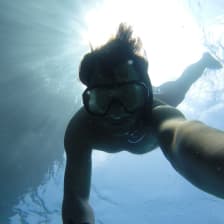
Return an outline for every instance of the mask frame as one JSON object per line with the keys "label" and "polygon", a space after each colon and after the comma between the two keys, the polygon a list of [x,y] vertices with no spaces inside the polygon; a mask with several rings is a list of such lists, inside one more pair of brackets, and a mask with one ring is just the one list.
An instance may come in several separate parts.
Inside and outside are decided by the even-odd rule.
{"label": "mask frame", "polygon": [[[125,111],[126,112],[130,114],[134,113],[141,108],[143,108],[146,104],[148,102],[148,98],[152,96],[151,88],[147,87],[147,86],[144,82],[136,81],[129,81],[129,82],[110,84],[101,84],[86,88],[82,95],[83,103],[87,112],[93,115],[99,116],[103,116],[107,115],[109,110],[110,110],[112,104],[116,102],[122,105]],[[135,102],[133,95],[131,96],[124,92],[126,86],[126,88],[131,87],[136,88],[137,91],[142,91],[140,92],[139,92],[144,99],[142,99],[138,98],[143,101],[141,102],[139,106],[137,101],[136,104],[131,110],[130,108]],[[95,97],[95,102],[102,103],[102,105],[99,104],[94,108],[93,102],[91,107],[91,97],[93,98],[92,101],[94,101],[94,97]],[[100,95],[99,99],[97,99],[97,90],[102,91],[100,92],[102,93],[98,92],[98,95]],[[90,96],[92,95],[90,94],[95,94],[95,96]],[[138,96],[136,95],[136,97],[140,97]],[[128,100],[129,98],[129,102],[127,102]],[[97,111],[97,107],[98,105],[98,109]]]}

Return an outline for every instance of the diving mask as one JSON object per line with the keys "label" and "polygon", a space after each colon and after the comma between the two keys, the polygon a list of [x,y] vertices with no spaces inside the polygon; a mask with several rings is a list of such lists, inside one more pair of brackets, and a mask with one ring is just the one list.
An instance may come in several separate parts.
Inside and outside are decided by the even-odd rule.
{"label": "diving mask", "polygon": [[103,116],[107,114],[110,109],[111,105],[116,102],[121,104],[127,113],[133,113],[144,106],[147,100],[148,92],[148,88],[144,83],[136,81],[131,81],[133,82],[128,82],[119,84],[107,85],[99,85],[92,87],[86,89],[83,94],[83,102],[86,109],[89,113],[96,115]]}

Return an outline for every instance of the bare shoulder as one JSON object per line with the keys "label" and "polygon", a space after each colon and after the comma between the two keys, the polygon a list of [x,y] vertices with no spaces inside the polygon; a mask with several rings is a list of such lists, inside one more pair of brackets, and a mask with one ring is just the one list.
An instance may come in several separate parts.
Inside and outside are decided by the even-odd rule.
{"label": "bare shoulder", "polygon": [[90,117],[87,113],[85,109],[83,107],[79,109],[70,120],[68,124],[65,132],[64,141],[65,148],[67,148],[75,143],[78,144],[88,144],[91,138],[90,139],[91,127],[91,123],[92,121]]}
{"label": "bare shoulder", "polygon": [[184,115],[177,109],[173,107],[158,100],[155,100],[155,102],[152,111],[152,115],[153,125],[155,129],[158,129],[164,122],[176,119],[185,119]]}

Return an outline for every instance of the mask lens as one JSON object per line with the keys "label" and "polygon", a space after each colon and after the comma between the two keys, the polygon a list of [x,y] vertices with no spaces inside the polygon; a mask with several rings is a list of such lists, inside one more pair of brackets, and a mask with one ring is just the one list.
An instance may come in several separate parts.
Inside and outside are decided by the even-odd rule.
{"label": "mask lens", "polygon": [[119,88],[119,98],[122,103],[127,111],[129,112],[133,112],[144,105],[146,100],[146,89],[143,85],[135,83],[133,84],[128,84],[124,85]]}
{"label": "mask lens", "polygon": [[88,91],[84,92],[84,96],[83,96],[85,104],[89,111],[95,114],[104,115],[106,112],[108,108],[109,104],[109,99],[108,90],[107,92],[106,88],[93,88],[95,89],[87,90]]}
{"label": "mask lens", "polygon": [[83,95],[83,100],[86,107],[88,111],[94,114],[101,115],[105,115],[109,109],[113,101],[119,101],[127,112],[131,113],[144,106],[146,99],[147,95],[147,91],[146,87],[142,84],[138,83],[127,83],[116,86],[112,86],[114,87],[108,86],[102,87],[102,86],[86,90]]}

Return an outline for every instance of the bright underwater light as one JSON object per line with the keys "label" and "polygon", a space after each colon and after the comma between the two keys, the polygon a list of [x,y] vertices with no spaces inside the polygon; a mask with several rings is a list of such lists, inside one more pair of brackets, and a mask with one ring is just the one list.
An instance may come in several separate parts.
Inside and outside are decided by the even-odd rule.
{"label": "bright underwater light", "polygon": [[144,0],[132,1],[105,0],[86,13],[85,20],[87,29],[83,36],[87,43],[90,42],[93,48],[103,44],[113,35],[121,22],[125,22],[133,26],[134,32],[140,37],[143,42],[143,46],[147,54],[149,62],[149,73],[154,85],[160,84],[179,76],[185,66],[198,59],[204,50],[202,40],[202,33],[196,22],[195,22],[188,9],[183,3],[183,1],[177,0],[166,1],[162,0],[156,1],[148,1]]}

